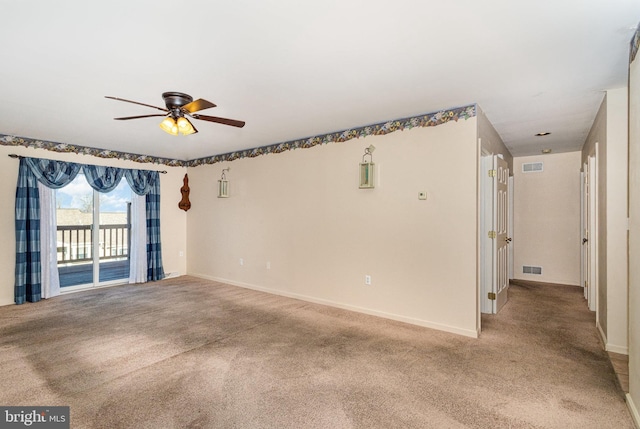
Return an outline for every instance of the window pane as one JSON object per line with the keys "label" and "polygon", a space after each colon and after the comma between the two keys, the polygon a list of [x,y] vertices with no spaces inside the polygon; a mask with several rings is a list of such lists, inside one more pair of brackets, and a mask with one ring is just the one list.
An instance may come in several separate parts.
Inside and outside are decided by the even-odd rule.
{"label": "window pane", "polygon": [[116,189],[108,193],[99,193],[99,223],[100,227],[99,242],[99,254],[100,258],[99,267],[99,281],[103,282],[129,278],[129,260],[131,191],[127,181],[123,179]]}
{"label": "window pane", "polygon": [[57,239],[57,257],[61,288],[65,287],[86,284],[93,284],[92,243],[93,203],[93,190],[88,184],[83,174],[79,175],[68,185],[56,191]]}

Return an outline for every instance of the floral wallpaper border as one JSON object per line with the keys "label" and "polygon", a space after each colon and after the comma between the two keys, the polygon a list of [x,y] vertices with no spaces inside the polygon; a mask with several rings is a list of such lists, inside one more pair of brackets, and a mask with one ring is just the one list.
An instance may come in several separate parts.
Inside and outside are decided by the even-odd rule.
{"label": "floral wallpaper border", "polygon": [[125,160],[129,160],[142,163],[150,163],[161,164],[169,166],[186,166],[186,162],[179,160],[115,151],[70,144],[40,140],[26,137],[21,137],[3,134],[0,134],[0,145],[7,146],[22,146],[30,148],[44,149],[55,152],[64,153],[71,153],[94,156],[101,158],[107,158]]}
{"label": "floral wallpaper border", "polygon": [[640,49],[640,24],[639,24],[634,35],[631,40],[630,61],[631,64],[634,61],[639,49]]}
{"label": "floral wallpaper border", "polygon": [[345,130],[323,135],[316,136],[249,149],[185,161],[88,147],[63,143],[53,142],[9,135],[0,134],[0,145],[9,146],[21,146],[48,150],[56,152],[89,155],[102,158],[108,158],[133,161],[143,163],[150,163],[181,167],[193,167],[201,165],[212,164],[244,158],[251,158],[272,153],[279,153],[290,150],[313,147],[322,144],[337,143],[373,135],[383,135],[417,127],[431,127],[462,119],[468,119],[476,116],[476,104],[462,107],[442,110],[438,112],[411,117]]}
{"label": "floral wallpaper border", "polygon": [[352,139],[361,138],[373,135],[383,135],[393,132],[416,127],[430,127],[461,119],[468,119],[476,116],[476,105],[470,105],[464,107],[449,109],[433,113],[375,124],[328,134],[275,144],[192,160],[187,162],[188,167],[193,167],[206,164],[213,164],[226,161],[231,161],[241,158],[251,158],[272,153],[280,153],[285,151],[303,148],[309,148],[321,144],[345,142]]}

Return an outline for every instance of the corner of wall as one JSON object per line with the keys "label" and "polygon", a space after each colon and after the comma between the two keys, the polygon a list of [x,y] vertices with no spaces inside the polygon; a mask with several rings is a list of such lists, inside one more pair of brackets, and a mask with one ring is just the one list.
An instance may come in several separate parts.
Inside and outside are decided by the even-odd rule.
{"label": "corner of wall", "polygon": [[481,140],[481,149],[486,152],[496,155],[501,155],[507,162],[510,172],[513,173],[513,156],[504,143],[502,139],[486,115],[478,105],[477,107],[477,132],[478,136]]}

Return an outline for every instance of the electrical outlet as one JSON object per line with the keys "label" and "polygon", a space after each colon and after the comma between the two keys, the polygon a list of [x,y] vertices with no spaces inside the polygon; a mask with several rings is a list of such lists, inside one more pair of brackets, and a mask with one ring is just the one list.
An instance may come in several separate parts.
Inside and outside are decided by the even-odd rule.
{"label": "electrical outlet", "polygon": [[239,263],[242,267],[244,264],[244,259],[242,258],[239,259]]}
{"label": "electrical outlet", "polygon": [[369,275],[365,275],[365,285],[371,285],[371,276]]}

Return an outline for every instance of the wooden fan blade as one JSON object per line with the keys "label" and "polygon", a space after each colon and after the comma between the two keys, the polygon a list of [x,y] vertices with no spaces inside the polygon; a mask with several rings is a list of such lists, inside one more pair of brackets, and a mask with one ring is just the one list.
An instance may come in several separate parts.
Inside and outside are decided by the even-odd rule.
{"label": "wooden fan blade", "polygon": [[215,107],[217,106],[213,103],[203,99],[197,99],[181,107],[183,109],[190,113],[193,113],[202,110]]}
{"label": "wooden fan blade", "polygon": [[244,121],[240,121],[231,119],[217,117],[202,115],[193,114],[193,118],[197,119],[201,119],[206,121],[219,123],[232,126],[241,128],[244,127],[245,123]]}
{"label": "wooden fan blade", "polygon": [[165,114],[153,114],[149,115],[143,115],[137,116],[123,117],[113,118],[116,120],[126,120],[142,118],[153,117],[161,117],[168,116]]}
{"label": "wooden fan blade", "polygon": [[121,101],[130,103],[144,106],[149,107],[160,110],[166,112],[168,112],[167,108],[163,108],[143,103],[129,100],[116,97],[109,96],[105,96],[105,98],[112,99],[117,101]]}

